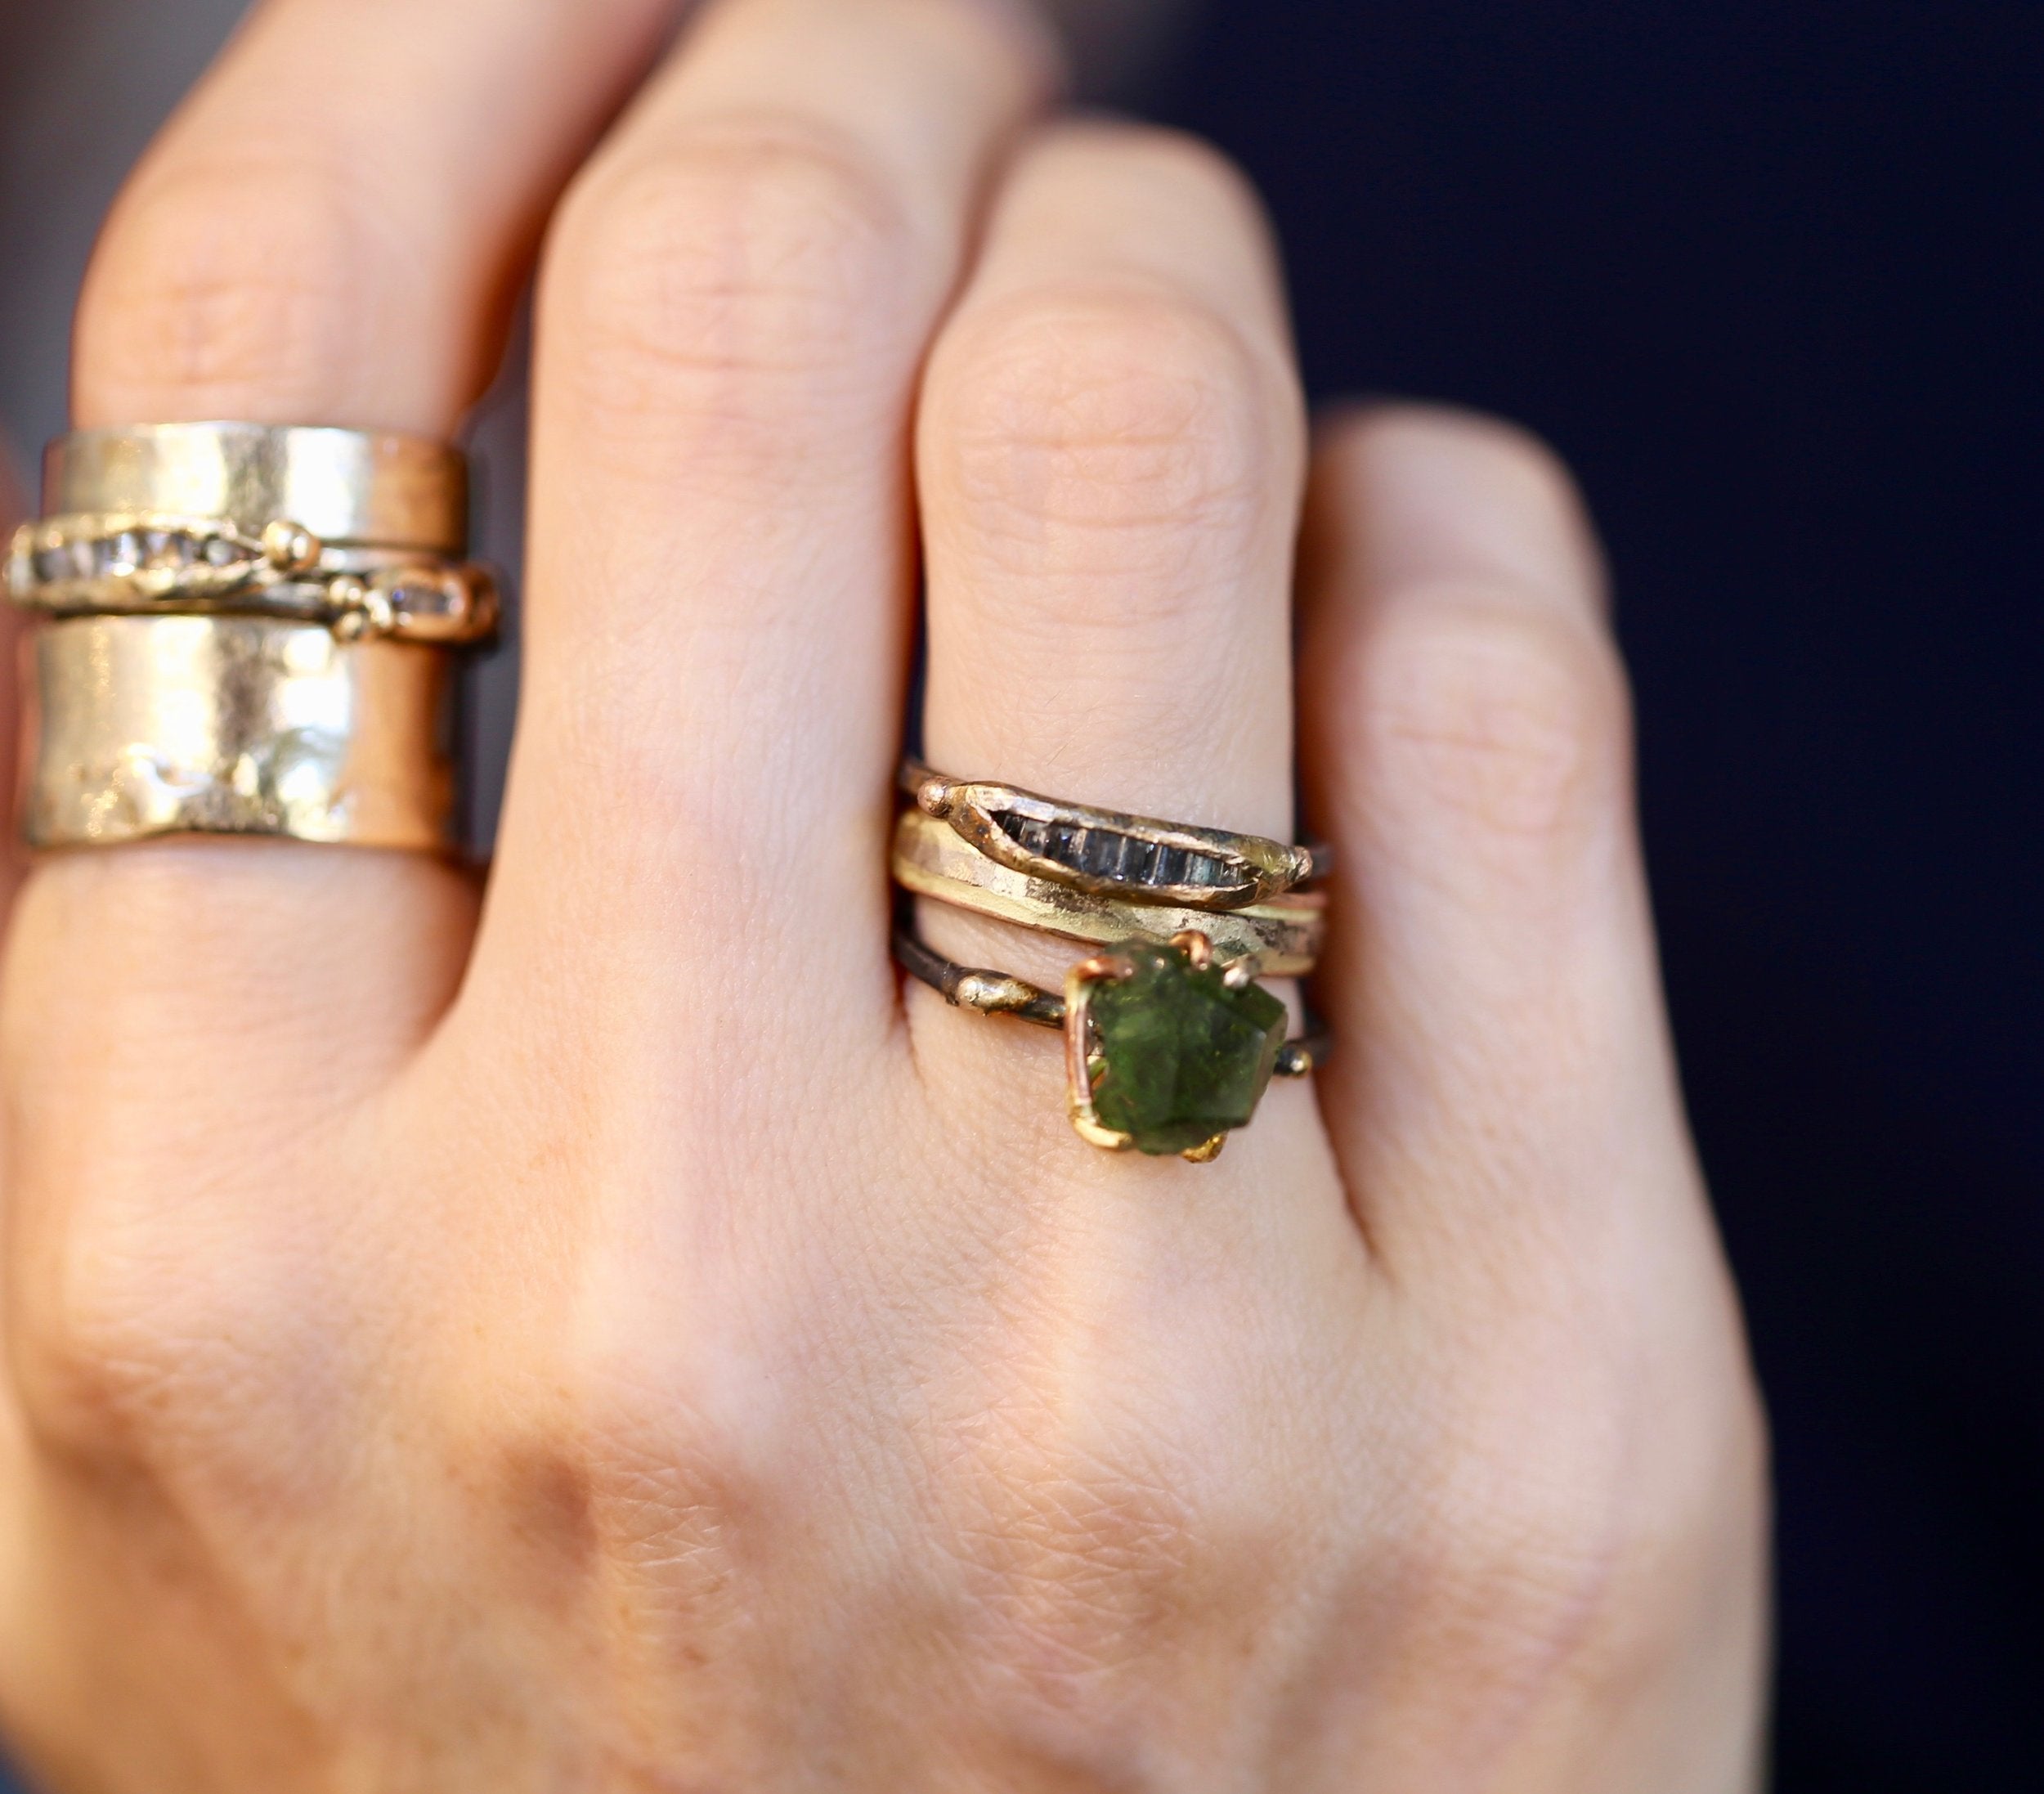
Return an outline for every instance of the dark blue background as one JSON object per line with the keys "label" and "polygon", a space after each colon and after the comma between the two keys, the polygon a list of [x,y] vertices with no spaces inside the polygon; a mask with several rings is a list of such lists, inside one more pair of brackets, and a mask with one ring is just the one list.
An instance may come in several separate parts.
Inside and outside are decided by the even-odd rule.
{"label": "dark blue background", "polygon": [[1217,7],[1176,70],[1166,112],[1232,149],[1270,195],[1291,258],[1308,378],[1319,395],[1365,390],[1446,397],[1513,414],[1548,435],[1577,466],[1609,542],[1640,704],[1644,814],[1675,1019],[1695,1122],[1741,1282],[1777,1436],[1782,1586],[1779,1785],[1784,1794],[1957,1794],[2044,1786],[2044,637],[2038,235],[2044,228],[2044,7],[2033,3],[1621,0],[1534,6],[1459,0],[1289,0]]}
{"label": "dark blue background", "polygon": [[1172,71],[1162,110],[1226,143],[1266,187],[1291,255],[1308,377],[1319,393],[1378,390],[1449,397],[1514,414],[1548,434],[1577,465],[1610,544],[1640,702],[1644,810],[1676,1021],[1695,1119],[1743,1287],[1776,1427],[1781,1498],[1782,1794],[2012,1794],[2044,1785],[2044,1538],[2033,1456],[2044,1460],[2044,723],[2037,433],[2044,428],[2037,238],[2044,223],[2044,7],[2033,0],[1899,5],[1880,0],[1222,0]]}

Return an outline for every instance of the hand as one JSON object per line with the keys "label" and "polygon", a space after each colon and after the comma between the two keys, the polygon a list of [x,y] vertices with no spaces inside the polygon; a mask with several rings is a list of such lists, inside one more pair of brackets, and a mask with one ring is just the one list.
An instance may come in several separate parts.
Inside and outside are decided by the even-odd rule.
{"label": "hand", "polygon": [[[567,187],[543,259],[519,740],[488,886],[423,856],[200,839],[48,858],[16,904],[5,995],[11,1403],[0,1437],[0,1707],[52,1789],[110,1791],[1367,1789],[1720,1794],[1754,1786],[1764,1611],[1762,1428],[1670,1065],[1629,804],[1625,697],[1577,503],[1550,458],[1508,428],[1441,412],[1384,410],[1330,424],[1313,465],[1297,638],[1292,551],[1309,461],[1276,272],[1254,201],[1210,150],[1142,128],[1040,122],[1048,59],[1019,18],[966,0],[727,0],[699,20]],[[601,119],[656,47],[658,0],[271,0],[150,154],[110,220],[78,320],[80,423],[225,417],[453,431],[495,366],[522,258]],[[889,961],[885,843],[921,535],[929,618],[926,750],[935,765],[1151,813],[1288,834],[1297,736],[1307,811],[1338,852],[1334,943],[1315,993],[1340,1047],[1205,1167],[1098,1152],[1066,1125],[1056,1040],[903,988]],[[1070,952],[931,907],[924,931],[955,957],[1050,978]]]}

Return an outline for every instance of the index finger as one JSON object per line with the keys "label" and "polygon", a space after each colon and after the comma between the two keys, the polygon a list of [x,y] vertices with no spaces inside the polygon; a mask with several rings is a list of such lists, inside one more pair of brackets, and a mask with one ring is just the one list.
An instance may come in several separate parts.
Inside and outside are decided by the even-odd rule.
{"label": "index finger", "polygon": [[[79,305],[74,404],[81,426],[214,419],[452,433],[495,362],[507,307],[540,219],[579,152],[652,50],[669,10],[664,0],[276,0],[258,11],[148,154],[111,214]],[[269,1097],[279,1118],[334,1105],[388,1074],[437,1016],[459,971],[472,928],[474,895],[468,875],[427,856],[301,844],[189,837],[47,855],[23,890],[11,943],[7,1025],[22,1113],[137,1132]],[[37,1128],[24,1153],[56,1141]]]}

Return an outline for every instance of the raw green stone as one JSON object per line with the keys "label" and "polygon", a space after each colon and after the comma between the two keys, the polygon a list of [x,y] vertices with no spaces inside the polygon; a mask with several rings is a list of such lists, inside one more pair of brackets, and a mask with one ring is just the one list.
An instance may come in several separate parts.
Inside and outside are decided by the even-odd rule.
{"label": "raw green stone", "polygon": [[1271,1077],[1286,1035],[1288,1013],[1280,1000],[1253,983],[1238,991],[1227,989],[1218,966],[1196,971],[1184,953],[1170,947],[1130,942],[1115,950],[1135,967],[1132,977],[1095,985],[1089,1005],[1098,1047],[1093,1083],[1095,1111],[1103,1126],[1130,1136],[1136,1149],[1154,1155],[1182,1152],[1248,1122]]}

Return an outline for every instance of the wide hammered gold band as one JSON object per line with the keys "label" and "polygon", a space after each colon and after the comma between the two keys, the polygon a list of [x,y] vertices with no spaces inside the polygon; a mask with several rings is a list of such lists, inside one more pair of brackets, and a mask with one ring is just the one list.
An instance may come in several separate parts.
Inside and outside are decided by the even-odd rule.
{"label": "wide hammered gold band", "polygon": [[428,850],[450,847],[453,808],[449,656],[419,647],[385,641],[341,642],[326,627],[261,617],[112,617],[69,619],[46,625],[32,639],[34,702],[23,822],[30,845],[43,848],[117,845],[177,832],[283,836],[316,842]]}
{"label": "wide hammered gold band", "polygon": [[399,433],[213,421],[79,430],[54,441],[44,455],[43,498],[46,516],[148,513],[213,520],[256,538],[278,520],[286,520],[333,547],[363,546],[448,558],[465,553],[468,536],[466,457],[446,442]]}
{"label": "wide hammered gold band", "polygon": [[17,531],[7,569],[10,597],[47,621],[30,639],[23,827],[33,846],[113,845],[177,832],[260,836],[414,850],[450,848],[454,817],[450,648],[483,640],[495,623],[496,589],[486,570],[463,564],[468,528],[466,458],[450,445],[409,435],[221,421],[78,431],[52,444],[45,456],[44,516]]}
{"label": "wide hammered gold band", "polygon": [[1166,943],[1190,931],[1205,935],[1215,956],[1223,962],[1253,958],[1263,976],[1303,977],[1314,970],[1326,933],[1325,899],[1320,893],[1297,891],[1238,908],[1208,912],[1176,903],[1138,902],[1090,892],[1011,868],[981,852],[945,821],[918,809],[908,809],[897,819],[890,868],[897,884],[914,893],[1016,925],[1097,945],[1114,946],[1133,939]]}

